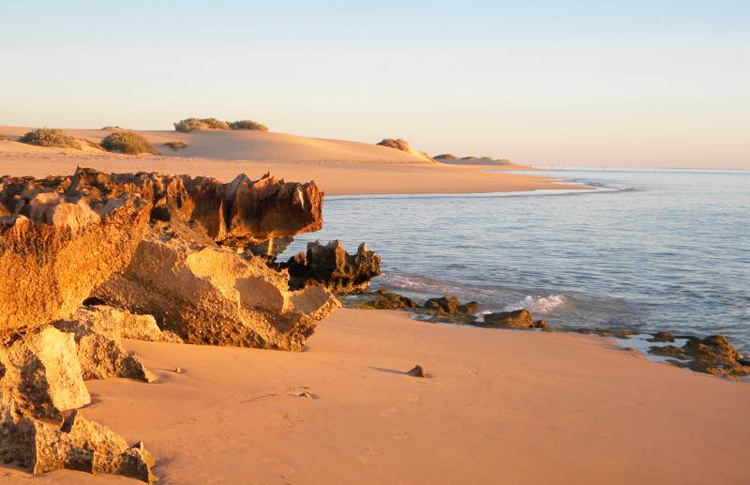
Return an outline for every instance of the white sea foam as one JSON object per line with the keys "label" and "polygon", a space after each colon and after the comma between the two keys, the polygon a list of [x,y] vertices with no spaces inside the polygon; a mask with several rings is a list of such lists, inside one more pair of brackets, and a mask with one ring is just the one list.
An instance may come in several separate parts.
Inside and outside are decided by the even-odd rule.
{"label": "white sea foam", "polygon": [[566,302],[563,295],[552,295],[545,297],[533,297],[529,295],[522,300],[510,304],[503,308],[503,311],[512,311],[525,309],[533,313],[542,314],[547,314],[564,306]]}

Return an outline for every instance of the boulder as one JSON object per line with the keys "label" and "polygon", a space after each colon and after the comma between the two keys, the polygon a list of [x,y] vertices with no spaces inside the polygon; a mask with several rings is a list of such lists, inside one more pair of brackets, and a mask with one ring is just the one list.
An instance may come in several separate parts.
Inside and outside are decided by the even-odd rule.
{"label": "boulder", "polygon": [[154,315],[162,329],[172,331],[188,343],[237,346],[287,350],[301,350],[307,337],[312,334],[317,323],[340,305],[337,299],[323,287],[313,287],[298,291],[289,291],[288,274],[270,269],[262,257],[241,257],[236,252],[209,245],[196,244],[176,234],[166,225],[157,225],[139,247],[130,265],[95,291],[94,296],[100,300],[136,313]]}
{"label": "boulder", "polygon": [[346,252],[341,242],[334,240],[323,246],[317,241],[308,243],[306,252],[299,253],[280,265],[280,268],[286,268],[290,276],[290,288],[299,289],[315,285],[321,285],[337,293],[351,293],[365,290],[368,286],[371,279],[381,274],[381,260],[380,256],[371,251],[365,243],[360,244],[356,253],[352,255]]}
{"label": "boulder", "polygon": [[369,295],[373,297],[358,304],[358,308],[377,309],[413,309],[417,308],[416,302],[409,298],[395,293],[389,292],[381,288]]}
{"label": "boulder", "polygon": [[105,426],[88,420],[75,411],[59,426],[50,425],[21,414],[11,407],[0,409],[0,432],[4,438],[0,443],[0,455],[6,463],[13,463],[30,470],[34,475],[60,469],[71,469],[97,474],[103,473],[123,475],[149,483],[155,483],[156,479],[151,470],[154,465],[154,460],[140,442],[130,448],[124,439]]}
{"label": "boulder", "polygon": [[478,325],[486,327],[501,328],[535,328],[535,323],[530,312],[524,309],[506,312],[489,313],[484,315],[483,323]]}
{"label": "boulder", "polygon": [[9,338],[0,347],[0,393],[7,402],[12,401],[19,410],[30,417],[58,422],[62,421],[63,411],[78,408],[90,403],[91,399],[82,378],[82,372],[77,356],[77,348],[72,334],[62,332],[51,326],[45,326],[32,329]]}
{"label": "boulder", "polygon": [[440,297],[428,299],[423,306],[424,309],[432,311],[440,315],[466,315],[475,313],[478,310],[479,306],[478,302],[472,301],[462,305],[460,301],[457,297]]}

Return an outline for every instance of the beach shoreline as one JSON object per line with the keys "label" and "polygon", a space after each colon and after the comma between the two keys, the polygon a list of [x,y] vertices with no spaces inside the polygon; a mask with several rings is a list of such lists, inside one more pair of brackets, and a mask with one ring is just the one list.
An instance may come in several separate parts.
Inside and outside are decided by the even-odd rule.
{"label": "beach shoreline", "polygon": [[[500,476],[508,483],[594,482],[607,483],[740,483],[750,479],[750,468],[743,454],[750,445],[748,417],[749,386],[648,361],[642,355],[618,348],[610,339],[593,336],[438,325],[411,320],[405,312],[340,309],[323,322],[303,353],[131,341],[126,344],[160,379],[152,385],[119,378],[87,382],[95,402],[83,410],[84,415],[111,427],[130,441],[145,440],[157,460],[156,474],[166,483],[205,483],[209,481],[276,483],[328,483],[336,477],[359,483],[410,483],[493,482]],[[59,471],[34,478],[35,483],[120,483],[121,478]],[[27,483],[28,473],[0,467],[6,483]],[[421,379],[405,375],[416,364],[424,366],[429,378]]]}

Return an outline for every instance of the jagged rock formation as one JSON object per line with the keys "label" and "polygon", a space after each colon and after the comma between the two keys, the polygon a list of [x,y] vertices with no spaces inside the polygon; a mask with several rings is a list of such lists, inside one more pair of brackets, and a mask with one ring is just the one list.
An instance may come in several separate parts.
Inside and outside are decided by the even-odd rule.
{"label": "jagged rock formation", "polygon": [[349,293],[366,290],[371,279],[381,274],[381,257],[368,249],[366,244],[362,243],[354,255],[348,254],[339,240],[333,240],[326,245],[322,245],[317,241],[308,243],[306,252],[301,252],[289,259],[286,263],[282,263],[279,267],[288,269],[290,277],[290,287],[298,289],[316,285],[322,285],[337,293]]}
{"label": "jagged rock formation", "polygon": [[548,323],[544,320],[534,321],[531,313],[526,310],[522,309],[508,312],[489,313],[484,315],[483,323],[477,323],[477,325],[496,328],[548,328]]}
{"label": "jagged rock formation", "polygon": [[719,335],[713,335],[702,339],[695,337],[685,337],[689,340],[681,347],[670,345],[658,347],[653,347],[648,351],[655,355],[674,358],[670,362],[680,367],[685,367],[698,372],[734,377],[750,375],[750,366],[743,364],[744,360],[741,355],[731,344],[726,337]]}
{"label": "jagged rock formation", "polygon": [[124,439],[104,426],[84,419],[74,411],[63,420],[65,412],[89,404],[91,399],[83,381],[84,369],[79,365],[80,347],[76,346],[74,333],[62,332],[49,324],[10,336],[6,335],[0,347],[0,445],[0,459],[7,463],[14,463],[29,469],[35,474],[62,468],[87,471],[94,473],[114,473],[136,478],[151,483],[155,480],[151,470],[153,461],[141,443],[129,449]]}
{"label": "jagged rock formation", "polygon": [[241,258],[237,253],[216,247],[190,243],[166,225],[158,226],[139,247],[129,267],[95,291],[95,296],[103,301],[139,313],[153,314],[164,329],[174,332],[189,343],[239,346],[287,350],[301,350],[307,337],[313,333],[315,325],[340,304],[325,288],[316,287],[294,292],[288,291],[289,284],[287,275],[269,268],[261,258]]}
{"label": "jagged rock formation", "polygon": [[[288,275],[269,268],[265,259],[249,254],[260,246],[272,253],[275,240],[321,227],[322,194],[312,182],[304,185],[284,182],[268,175],[254,182],[243,174],[227,185],[206,177],[166,176],[151,173],[109,174],[79,168],[73,176],[40,179],[0,177],[0,438],[0,457],[39,473],[60,468],[120,474],[151,482],[153,461],[141,444],[129,448],[123,439],[104,426],[86,420],[73,411],[91,402],[83,380],[116,376],[150,381],[154,378],[120,341],[129,338],[158,341],[205,343],[299,350],[320,320],[339,304],[326,289],[318,287],[296,292],[288,291]],[[92,305],[91,291],[98,287],[97,294],[139,313],[152,313],[159,319],[100,305],[79,308],[84,301]]]}
{"label": "jagged rock formation", "polygon": [[225,184],[209,177],[170,176],[153,173],[121,174],[106,174],[90,169],[79,169],[70,180],[61,180],[59,184],[69,183],[72,190],[85,194],[94,199],[128,193],[138,194],[153,205],[150,219],[168,221],[174,225],[188,225],[194,237],[201,236],[222,245],[241,248],[247,245],[259,245],[271,239],[322,229],[322,206],[323,194],[313,182],[302,184],[283,181],[267,174],[255,181],[244,174],[238,175],[232,182]]}
{"label": "jagged rock formation", "polygon": [[64,468],[83,471],[96,474],[100,473],[117,474],[138,479],[148,483],[154,483],[156,479],[151,471],[154,461],[141,442],[129,448],[124,439],[105,426],[85,419],[75,411],[59,426],[41,422],[19,413],[11,407],[2,408],[0,419],[0,433],[4,437],[0,444],[0,456],[6,462],[15,463],[37,474]]}
{"label": "jagged rock formation", "polygon": [[38,180],[27,178],[16,179],[4,177],[0,179],[0,216],[0,244],[0,333],[38,326],[52,320],[66,317],[76,310],[93,289],[127,264],[148,227],[149,204],[136,195],[122,194],[93,201],[74,192],[49,192],[50,179]]}

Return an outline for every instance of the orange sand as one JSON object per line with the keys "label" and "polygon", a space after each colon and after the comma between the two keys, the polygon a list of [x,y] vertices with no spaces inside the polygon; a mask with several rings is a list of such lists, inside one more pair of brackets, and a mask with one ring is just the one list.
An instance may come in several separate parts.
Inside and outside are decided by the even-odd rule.
{"label": "orange sand", "polygon": [[[159,463],[155,471],[164,483],[193,484],[218,483],[324,483],[560,483],[645,484],[750,483],[750,407],[750,386],[647,361],[644,357],[614,347],[607,339],[580,335],[458,327],[409,321],[405,313],[361,310],[339,310],[318,329],[304,353],[137,342],[127,343],[160,378],[154,385],[119,379],[88,382],[95,401],[83,414],[109,425],[131,441],[143,439]],[[2,483],[121,483],[126,479],[88,476],[71,470],[54,472],[34,480],[23,472],[0,467]],[[401,373],[418,363],[424,366],[432,378],[419,379]],[[174,374],[175,365],[187,372]]]}

